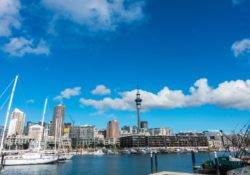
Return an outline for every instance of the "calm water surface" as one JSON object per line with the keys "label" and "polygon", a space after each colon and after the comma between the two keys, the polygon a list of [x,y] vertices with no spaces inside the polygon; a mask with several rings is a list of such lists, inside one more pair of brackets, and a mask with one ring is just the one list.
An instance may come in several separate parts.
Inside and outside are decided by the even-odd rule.
{"label": "calm water surface", "polygon": [[[74,156],[73,159],[67,162],[49,165],[40,165],[20,166],[16,166],[6,167],[2,170],[1,174],[6,175],[71,175],[69,174],[78,175],[88,174],[95,175],[145,175],[150,173],[150,155],[106,155],[104,156]],[[191,157],[190,152],[185,154],[166,154],[158,156],[159,168],[160,171],[167,170],[171,171],[188,172],[192,172],[192,168]],[[197,159],[197,164],[199,164],[203,161],[213,157],[207,153],[199,153],[195,155]]]}

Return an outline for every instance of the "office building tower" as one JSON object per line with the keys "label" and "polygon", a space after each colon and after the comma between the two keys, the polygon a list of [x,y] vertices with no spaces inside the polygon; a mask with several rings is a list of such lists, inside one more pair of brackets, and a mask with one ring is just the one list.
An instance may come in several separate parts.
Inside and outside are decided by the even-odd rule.
{"label": "office building tower", "polygon": [[140,124],[141,129],[146,130],[148,130],[148,122],[146,121],[141,121]]}
{"label": "office building tower", "polygon": [[12,136],[14,135],[21,136],[23,133],[24,128],[25,116],[24,112],[23,112],[20,110],[16,108],[15,108],[11,115],[8,131],[8,136]]}
{"label": "office building tower", "polygon": [[37,140],[41,139],[43,130],[43,126],[42,126],[38,124],[33,124],[35,125],[30,125],[29,128],[28,136],[30,138],[28,139]]}
{"label": "office building tower", "polygon": [[172,135],[171,130],[170,128],[160,127],[162,128],[150,128],[149,131],[150,135],[153,136],[171,136]]}
{"label": "office building tower", "polygon": [[53,123],[52,134],[53,134],[55,138],[60,139],[62,137],[64,129],[64,119],[65,109],[64,105],[60,104],[56,106],[55,106],[54,110],[53,119]]}
{"label": "office building tower", "polygon": [[107,125],[106,136],[108,138],[119,138],[120,134],[119,129],[119,125],[117,120],[111,120],[113,121],[109,121]]}

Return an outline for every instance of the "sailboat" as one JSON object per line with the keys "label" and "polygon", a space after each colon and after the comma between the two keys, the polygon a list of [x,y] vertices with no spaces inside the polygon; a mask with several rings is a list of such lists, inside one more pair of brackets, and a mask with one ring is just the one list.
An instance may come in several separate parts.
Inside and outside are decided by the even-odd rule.
{"label": "sailboat", "polygon": [[[18,78],[18,76],[15,77],[15,78],[13,87],[11,93],[10,99],[9,101],[7,110],[6,115],[4,128],[2,136],[0,148],[0,152],[2,156],[2,164],[6,166],[17,165],[29,165],[44,164],[53,163],[57,161],[58,160],[58,156],[51,154],[47,154],[41,151],[41,143],[42,135],[41,133],[41,137],[39,139],[39,144],[38,148],[33,150],[29,150],[26,152],[19,152],[12,154],[10,154],[6,155],[6,152],[3,151],[3,147],[5,134],[9,116],[15,91]],[[44,118],[47,106],[47,98],[45,101],[42,119],[42,132],[43,134],[43,128]]]}

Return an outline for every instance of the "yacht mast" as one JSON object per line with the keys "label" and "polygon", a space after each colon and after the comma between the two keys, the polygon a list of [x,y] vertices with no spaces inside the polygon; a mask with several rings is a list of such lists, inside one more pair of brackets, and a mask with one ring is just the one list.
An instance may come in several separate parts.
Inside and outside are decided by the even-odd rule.
{"label": "yacht mast", "polygon": [[39,144],[38,148],[40,151],[41,147],[41,143],[43,135],[44,127],[44,120],[47,107],[47,104],[48,100],[46,97],[45,101],[43,111],[41,124],[42,128],[41,133],[39,140]]}
{"label": "yacht mast", "polygon": [[0,149],[0,153],[2,152],[4,141],[5,134],[7,126],[9,116],[12,104],[15,91],[18,78],[18,74],[15,78],[13,87],[11,92],[10,99],[8,105],[5,119],[4,128],[2,135]]}
{"label": "yacht mast", "polygon": [[55,132],[55,139],[54,137],[55,141],[55,149],[54,147],[56,153],[57,149],[57,135],[56,130],[57,132],[58,122],[57,123],[58,119],[56,117],[55,126],[55,130],[54,128]]}

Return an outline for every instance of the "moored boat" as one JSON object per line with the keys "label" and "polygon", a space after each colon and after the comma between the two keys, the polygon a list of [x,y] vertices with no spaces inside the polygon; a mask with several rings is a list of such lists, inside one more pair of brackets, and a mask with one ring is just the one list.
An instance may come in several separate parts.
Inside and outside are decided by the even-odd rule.
{"label": "moored boat", "polygon": [[55,155],[41,153],[37,152],[38,153],[29,152],[27,153],[11,155],[8,155],[4,156],[4,158],[3,165],[7,166],[20,165],[31,165],[44,164],[53,163],[57,161],[58,159],[59,158]]}

